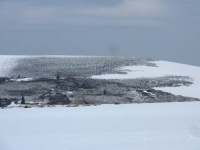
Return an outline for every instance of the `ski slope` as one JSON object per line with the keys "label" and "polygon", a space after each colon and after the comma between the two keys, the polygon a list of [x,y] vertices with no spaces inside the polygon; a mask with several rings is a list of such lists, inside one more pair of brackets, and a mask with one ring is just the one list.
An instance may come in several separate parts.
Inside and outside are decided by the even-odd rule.
{"label": "ski slope", "polygon": [[200,102],[185,102],[183,103],[163,103],[141,104],[107,105],[84,107],[64,107],[60,106],[48,108],[30,108],[26,109],[22,108],[14,108],[0,109],[0,116],[1,120],[0,127],[0,149],[4,150],[81,150],[131,150],[135,149],[142,150],[200,150]]}

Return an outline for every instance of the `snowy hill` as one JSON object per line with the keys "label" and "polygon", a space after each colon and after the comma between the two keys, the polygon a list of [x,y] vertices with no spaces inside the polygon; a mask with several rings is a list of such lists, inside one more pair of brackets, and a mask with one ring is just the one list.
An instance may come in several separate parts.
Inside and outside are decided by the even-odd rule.
{"label": "snowy hill", "polygon": [[[81,77],[95,79],[104,79],[113,81],[115,78],[115,81],[125,84],[127,86],[131,86],[135,85],[138,89],[141,88],[146,90],[151,88],[176,95],[178,95],[195,98],[200,98],[200,95],[198,90],[200,87],[200,67],[198,67],[187,65],[163,61],[157,61],[152,59],[148,59],[132,57],[112,57],[78,56],[6,56],[2,55],[0,58],[0,77],[6,77],[11,78],[12,81],[30,81],[31,79],[46,78],[55,78],[58,73],[63,77]],[[20,75],[22,79],[15,79]],[[13,90],[12,88],[7,90]],[[136,85],[135,83],[140,84]],[[160,83],[164,81],[164,83]]]}
{"label": "snowy hill", "polygon": [[[131,150],[135,149],[146,150],[152,149],[157,150],[175,150],[179,149],[184,150],[200,150],[200,101],[200,95],[198,91],[200,88],[200,68],[198,67],[175,63],[155,60],[131,57],[102,57],[36,56],[0,56],[0,102],[12,102],[6,107],[1,107],[0,112],[1,123],[0,124],[0,150],[61,150],[71,149],[76,150]],[[13,103],[21,100],[21,95],[25,96],[27,106]],[[121,105],[102,105],[96,106],[99,104],[123,104]],[[59,71],[60,79],[55,79]],[[106,94],[102,92],[106,89]]]}
{"label": "snowy hill", "polygon": [[0,74],[0,76],[11,76],[15,77],[19,75],[20,74],[24,76],[31,77],[29,76],[36,77],[53,77],[59,72],[64,76],[81,76],[88,77],[92,75],[97,75],[107,73],[120,73],[119,71],[117,72],[116,68],[124,66],[132,65],[137,66],[135,65],[146,66],[155,66],[154,62],[153,64],[153,59],[147,59],[132,57],[112,57],[106,56],[108,57],[98,56],[0,56],[0,70],[2,70]]}
{"label": "snowy hill", "polygon": [[200,67],[193,66],[182,64],[164,61],[157,61],[153,62],[159,67],[138,66],[130,66],[119,68],[122,70],[127,70],[127,74],[126,75],[114,74],[98,75],[92,76],[92,78],[105,79],[123,79],[142,78],[147,78],[151,77],[151,78],[155,77],[172,76],[186,76],[191,78],[193,83],[193,84],[189,86],[173,87],[167,87],[161,88],[163,87],[155,88],[156,89],[164,91],[169,92],[176,95],[181,95],[185,96],[192,97],[200,98],[200,94],[198,89],[200,89]]}

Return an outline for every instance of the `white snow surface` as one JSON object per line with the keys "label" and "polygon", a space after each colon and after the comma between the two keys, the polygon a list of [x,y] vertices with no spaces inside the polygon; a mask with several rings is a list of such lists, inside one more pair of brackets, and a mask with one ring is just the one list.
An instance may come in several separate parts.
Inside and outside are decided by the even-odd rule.
{"label": "white snow surface", "polygon": [[92,78],[99,79],[124,79],[141,78],[156,77],[160,77],[172,75],[181,76],[188,76],[192,78],[193,79],[193,83],[192,85],[188,87],[184,86],[178,87],[162,87],[156,88],[154,89],[160,90],[171,93],[177,95],[187,96],[189,97],[200,98],[200,91],[199,93],[200,85],[200,67],[170,62],[164,61],[158,61],[154,62],[156,63],[158,67],[138,66],[128,66],[120,68],[118,69],[121,70],[130,70],[126,72],[128,73],[126,74],[112,74],[98,75],[92,76]]}
{"label": "white snow surface", "polygon": [[21,78],[19,79],[12,79],[10,80],[19,82],[24,81],[25,82],[26,81],[30,81],[34,79],[32,78]]}
{"label": "white snow surface", "polygon": [[85,107],[63,107],[59,106],[51,108],[14,108],[0,109],[0,116],[1,120],[0,127],[0,149],[3,150],[79,150],[160,150],[200,150],[200,102],[180,102],[178,103],[127,104],[121,105],[105,105]]}
{"label": "white snow surface", "polygon": [[4,55],[0,55],[0,77],[5,77],[8,73],[11,68],[15,66],[16,63],[15,63],[17,59],[18,58],[21,56],[12,56]]}

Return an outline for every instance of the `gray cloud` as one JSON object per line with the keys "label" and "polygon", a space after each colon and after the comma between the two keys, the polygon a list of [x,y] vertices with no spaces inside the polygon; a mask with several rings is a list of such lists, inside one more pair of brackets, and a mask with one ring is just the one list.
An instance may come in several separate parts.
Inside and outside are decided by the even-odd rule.
{"label": "gray cloud", "polygon": [[122,3],[118,4],[114,6],[106,7],[99,7],[91,9],[83,10],[83,12],[81,12],[89,15],[104,16],[125,17],[128,17],[126,16],[133,17],[153,17],[162,16],[167,14],[167,7],[162,1],[158,0],[139,0],[141,1],[135,0],[123,0]]}
{"label": "gray cloud", "polygon": [[108,0],[66,0],[45,0],[41,1],[37,0],[0,0],[0,54],[54,54],[77,55],[120,55],[145,57],[149,57],[185,63],[196,65],[200,66],[200,62],[198,57],[200,53],[199,49],[200,45],[199,41],[200,37],[200,11],[198,7],[200,2],[196,0],[170,0],[166,1],[162,0]]}
{"label": "gray cloud", "polygon": [[[67,26],[70,25],[81,25],[79,26],[88,25],[102,25],[111,26],[115,25],[119,26],[152,25],[161,25],[162,23],[155,18],[161,17],[167,14],[167,6],[159,0],[143,0],[139,1],[135,0],[124,0],[120,3],[116,3],[111,6],[93,5],[89,4],[81,5],[76,5],[71,2],[66,3],[63,1],[61,1],[60,5],[45,5],[44,1],[40,6],[38,0],[34,3],[31,1],[7,1],[9,2],[3,1],[1,4],[1,20],[3,20],[0,27],[9,28],[17,28],[34,28],[32,27],[38,28],[38,26],[42,27],[47,25],[52,27],[63,25]],[[66,5],[62,5],[63,2]]]}

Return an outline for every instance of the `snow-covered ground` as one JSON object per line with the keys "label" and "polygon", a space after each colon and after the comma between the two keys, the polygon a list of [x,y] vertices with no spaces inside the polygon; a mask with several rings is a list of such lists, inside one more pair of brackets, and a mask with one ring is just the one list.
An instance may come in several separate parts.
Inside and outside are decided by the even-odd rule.
{"label": "snow-covered ground", "polygon": [[67,107],[37,108],[24,108],[0,109],[0,116],[1,120],[0,127],[0,149],[4,150],[81,150],[131,150],[135,149],[142,150],[200,150],[200,102],[185,102],[183,103],[136,104],[112,105],[105,105],[85,107]]}
{"label": "snow-covered ground", "polygon": [[169,75],[184,76],[188,76],[192,78],[194,83],[191,86],[187,87],[183,86],[179,87],[172,87],[156,88],[154,89],[160,90],[171,93],[177,95],[187,96],[189,97],[200,98],[200,91],[199,93],[200,85],[200,67],[193,66],[182,64],[164,61],[157,61],[154,63],[156,63],[158,67],[138,66],[128,66],[120,68],[118,69],[121,70],[128,70],[127,73],[128,74],[112,74],[98,75],[92,76],[92,78],[99,79],[124,79],[141,78],[146,77],[144,78],[153,77],[161,77]]}
{"label": "snow-covered ground", "polygon": [[[185,102],[183,103],[164,103],[111,105],[105,105],[85,107],[69,107],[61,106],[40,108],[36,107],[26,109],[22,107],[18,108],[13,102],[9,107],[13,108],[0,109],[0,150],[64,150],[68,149],[73,150],[129,150],[137,149],[142,150],[147,150],[151,149],[156,150],[178,150],[200,150],[200,102]],[[188,87],[182,87],[156,88],[173,94],[199,98],[200,96],[198,89],[200,89],[200,67],[191,66],[182,64],[162,61],[156,61],[158,67],[138,66],[129,66],[118,69],[129,72],[126,74],[111,74],[96,76],[92,76],[92,78],[109,79],[127,79],[147,77],[162,77],[167,75],[186,76],[192,77],[195,83]],[[11,68],[15,66],[18,59],[25,56],[0,56],[0,76],[6,76]],[[31,80],[31,77],[17,80],[18,81],[24,81]]]}
{"label": "snow-covered ground", "polygon": [[16,59],[19,57],[15,56],[12,56],[0,55],[0,77],[3,77],[1,76],[5,77],[8,73],[11,68],[14,67]]}
{"label": "snow-covered ground", "polygon": [[30,81],[34,79],[32,78],[22,78],[18,79],[11,79],[11,81],[21,82],[21,81],[25,82],[26,81]]}

